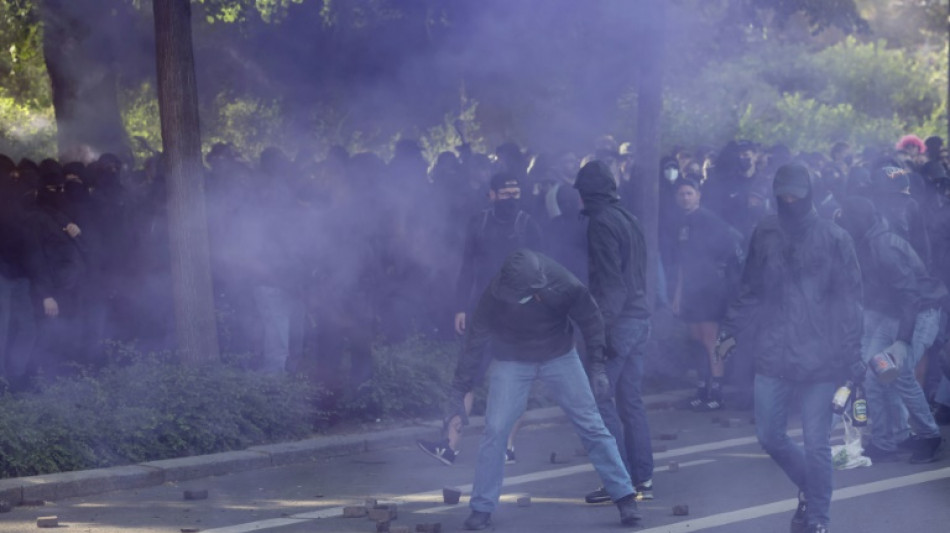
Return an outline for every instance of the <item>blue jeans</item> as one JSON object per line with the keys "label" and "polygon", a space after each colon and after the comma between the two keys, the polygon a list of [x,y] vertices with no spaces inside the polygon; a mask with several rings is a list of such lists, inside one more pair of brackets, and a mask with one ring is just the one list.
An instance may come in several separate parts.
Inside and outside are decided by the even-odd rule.
{"label": "blue jeans", "polygon": [[611,340],[618,355],[607,362],[606,368],[614,401],[598,402],[598,408],[606,426],[616,440],[625,466],[635,484],[651,481],[654,467],[650,432],[645,406],[642,399],[642,386],[644,359],[644,347],[650,336],[650,322],[646,320],[631,320],[621,324],[616,325],[612,331]]}
{"label": "blue jeans", "polygon": [[[920,437],[933,437],[941,435],[939,429],[933,418],[925,395],[914,374],[916,366],[937,335],[941,312],[935,308],[921,312],[916,319],[913,337],[907,360],[901,363],[898,379],[884,385],[870,372],[865,381],[867,392],[869,417],[871,422],[871,440],[876,447],[888,451],[896,451],[898,443],[910,436],[909,419]],[[865,333],[862,343],[863,356],[866,360],[890,346],[896,339],[899,321],[876,311],[865,310]]]}
{"label": "blue jeans", "polygon": [[[834,382],[800,383],[756,374],[754,385],[754,405],[757,437],[762,447],[782,469],[804,495],[807,501],[806,520],[809,525],[829,524],[833,471],[830,441],[832,425],[832,414],[831,401],[837,386]],[[792,441],[787,433],[789,411],[796,392],[799,396],[804,439],[804,447]]]}
{"label": "blue jeans", "polygon": [[633,485],[620,457],[616,442],[604,425],[597,408],[587,377],[576,350],[572,350],[566,354],[541,363],[532,363],[494,360],[489,372],[489,386],[486,411],[486,423],[479,449],[475,476],[470,502],[471,510],[492,513],[500,499],[507,439],[515,422],[525,411],[532,384],[535,380],[542,381],[571,421],[585,448],[591,462],[600,476],[609,495],[615,501],[634,492]]}

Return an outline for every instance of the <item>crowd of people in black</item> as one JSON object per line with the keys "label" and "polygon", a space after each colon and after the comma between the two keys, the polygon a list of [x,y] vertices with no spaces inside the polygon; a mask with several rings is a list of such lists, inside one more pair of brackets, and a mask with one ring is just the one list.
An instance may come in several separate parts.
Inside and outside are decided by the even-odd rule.
{"label": "crowd of people in black", "polygon": [[[400,140],[389,163],[370,152],[351,154],[337,145],[320,161],[304,151],[292,158],[276,147],[267,148],[253,165],[225,143],[214,146],[207,156],[206,190],[216,303],[224,350],[256,354],[258,367],[273,371],[306,371],[338,392],[353,391],[372,376],[371,344],[379,338],[397,341],[415,332],[448,338],[464,331],[466,315],[490,271],[478,272],[471,261],[484,234],[510,231],[513,243],[545,252],[585,281],[587,277],[586,233],[578,191],[571,186],[582,163],[595,159],[605,163],[617,180],[621,203],[632,209],[632,185],[639,171],[627,144],[605,137],[587,154],[534,152],[508,142],[486,155],[465,148],[440,154],[430,167],[416,141]],[[135,341],[145,350],[171,347],[173,338],[163,171],[159,156],[140,166],[106,153],[90,163],[0,159],[3,209],[0,227],[0,337],[4,376],[13,388],[24,388],[36,374],[57,375],[76,367],[104,364],[104,340]],[[677,148],[660,162],[660,301],[689,325],[690,333],[709,357],[697,363],[705,378],[692,407],[711,410],[720,407],[725,369],[713,350],[727,303],[736,295],[748,246],[755,226],[777,207],[770,188],[776,169],[794,159],[811,170],[814,204],[820,217],[833,220],[849,197],[869,197],[889,229],[907,241],[928,271],[945,283],[950,267],[950,182],[942,139],[906,136],[893,148],[855,152],[845,143],[835,143],[827,153],[791,153],[787,148],[737,141],[720,148]],[[939,419],[949,419],[950,407],[941,407]],[[509,249],[490,262],[497,267]]]}

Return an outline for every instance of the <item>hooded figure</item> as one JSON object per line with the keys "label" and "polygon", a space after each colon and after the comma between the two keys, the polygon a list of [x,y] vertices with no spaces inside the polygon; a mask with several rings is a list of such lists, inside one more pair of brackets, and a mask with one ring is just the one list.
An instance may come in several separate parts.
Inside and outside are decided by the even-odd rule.
{"label": "hooded figure", "polygon": [[[640,520],[635,490],[621,459],[617,444],[598,415],[592,384],[603,394],[606,388],[603,320],[598,307],[587,288],[562,266],[546,256],[526,249],[518,249],[509,255],[480,298],[472,317],[454,376],[451,409],[454,415],[465,417],[464,397],[472,388],[489,340],[493,359],[490,370],[485,429],[481,440],[470,502],[471,514],[465,522],[464,529],[477,530],[491,528],[491,515],[498,503],[503,482],[506,441],[516,421],[524,411],[532,384],[535,380],[542,381],[572,421],[593,465],[604,482],[609,499],[617,503],[623,525],[634,525]],[[590,386],[575,346],[574,324],[583,334],[592,368]]]}
{"label": "hooded figure", "polygon": [[[831,399],[838,386],[848,379],[863,381],[867,369],[861,360],[862,315],[861,308],[861,273],[851,237],[833,222],[819,218],[811,202],[811,184],[807,169],[798,164],[787,164],[777,169],[772,189],[778,203],[778,216],[764,218],[752,235],[738,296],[730,305],[721,326],[717,351],[724,358],[737,339],[755,356],[754,400],[756,431],[760,444],[798,488],[800,505],[792,518],[793,530],[825,531],[829,524],[833,471],[830,448],[832,421]],[[805,446],[794,443],[787,434],[788,416],[793,404],[800,406]]]}
{"label": "hooded figure", "polygon": [[[646,301],[646,246],[644,236],[637,219],[620,205],[616,181],[606,163],[595,159],[583,166],[578,173],[574,186],[580,193],[584,207],[583,213],[589,218],[587,234],[589,287],[603,314],[606,332],[607,370],[612,394],[598,400],[598,407],[606,425],[616,439],[629,473],[643,499],[652,499],[652,484],[653,462],[649,428],[641,393],[645,347],[650,335],[649,311]],[[585,500],[589,503],[600,503],[610,498],[603,487],[588,494]]]}
{"label": "hooded figure", "polygon": [[[849,198],[843,204],[838,223],[849,232],[855,240],[864,286],[864,358],[868,359],[883,351],[894,355],[900,366],[899,375],[893,383],[884,384],[872,375],[865,380],[868,396],[868,409],[872,413],[871,440],[864,453],[875,461],[896,459],[900,443],[907,440],[913,451],[911,463],[927,463],[936,459],[935,452],[941,441],[940,432],[923,391],[914,374],[917,364],[934,341],[939,328],[941,308],[946,305],[948,293],[943,283],[929,275],[923,263],[909,243],[889,230],[873,204],[865,198]],[[916,436],[911,440],[907,416],[913,419]],[[903,404],[906,408],[906,415],[903,409],[894,408]]]}

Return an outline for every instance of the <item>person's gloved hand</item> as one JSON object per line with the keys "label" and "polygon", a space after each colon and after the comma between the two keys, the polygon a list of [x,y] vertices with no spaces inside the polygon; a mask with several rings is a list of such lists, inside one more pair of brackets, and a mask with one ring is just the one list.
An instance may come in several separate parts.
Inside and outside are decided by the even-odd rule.
{"label": "person's gloved hand", "polygon": [[719,360],[724,361],[730,356],[732,351],[736,345],[736,341],[734,337],[729,335],[724,331],[720,331],[716,341],[715,351],[716,355]]}
{"label": "person's gloved hand", "polygon": [[898,368],[902,367],[908,356],[909,347],[906,341],[898,340],[884,350],[886,353],[890,354],[895,363]]}
{"label": "person's gloved hand", "polygon": [[469,421],[464,399],[467,393],[466,391],[462,391],[454,388],[448,395],[448,416],[446,420],[449,423],[456,415],[460,418],[462,425],[468,425]]}
{"label": "person's gloved hand", "polygon": [[849,369],[849,376],[853,383],[857,385],[863,384],[867,373],[868,369],[867,365],[862,360],[858,360],[858,361],[852,364]]}
{"label": "person's gloved hand", "polygon": [[597,402],[605,402],[611,400],[610,383],[606,371],[604,363],[600,362],[592,362],[589,368],[589,377],[591,389]]}

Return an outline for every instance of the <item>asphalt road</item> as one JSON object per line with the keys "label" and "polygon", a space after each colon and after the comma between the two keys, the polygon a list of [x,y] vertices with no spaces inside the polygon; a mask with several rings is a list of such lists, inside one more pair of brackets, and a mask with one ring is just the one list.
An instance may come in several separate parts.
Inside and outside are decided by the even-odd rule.
{"label": "asphalt road", "polygon": [[[458,531],[468,513],[467,496],[473,476],[478,434],[468,435],[456,466],[446,467],[409,445],[310,463],[264,469],[149,488],[53,502],[37,507],[21,506],[0,516],[0,533],[36,532],[36,517],[57,515],[62,530],[93,533],[134,532],[175,533],[189,529],[210,533],[241,533],[264,530],[270,533],[373,532],[376,524],[365,518],[341,518],[342,506],[361,505],[366,498],[398,502],[398,517],[391,525],[415,528],[417,524],[439,522],[443,531]],[[700,414],[675,409],[650,412],[656,449],[655,500],[641,503],[644,518],[640,532],[770,533],[788,531],[788,522],[794,508],[796,490],[756,443],[749,413],[731,412]],[[560,420],[523,428],[517,440],[518,464],[506,466],[506,488],[494,518],[495,530],[526,533],[626,531],[613,504],[585,505],[583,495],[600,484],[569,425]],[[832,508],[832,531],[870,533],[945,533],[950,531],[950,459],[930,464],[887,463],[835,473],[835,501]],[[446,486],[459,486],[465,494],[460,505],[443,505],[440,490]],[[184,501],[183,490],[207,489],[207,500]],[[673,516],[673,505],[689,505],[689,516]],[[531,495],[530,507],[517,506],[517,497]],[[713,422],[713,417],[734,420],[734,428]],[[660,435],[675,436],[673,440],[660,440]]]}

